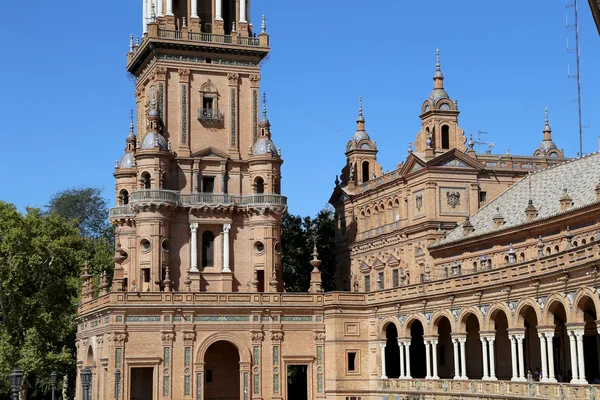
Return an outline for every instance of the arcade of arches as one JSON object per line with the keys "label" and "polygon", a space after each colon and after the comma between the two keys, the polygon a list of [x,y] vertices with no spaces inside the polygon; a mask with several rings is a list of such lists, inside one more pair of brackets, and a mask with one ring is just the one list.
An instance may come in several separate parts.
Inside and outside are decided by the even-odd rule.
{"label": "arcade of arches", "polygon": [[488,309],[471,307],[455,317],[446,311],[433,315],[411,315],[402,324],[392,320],[387,321],[382,329],[386,341],[381,343],[381,378],[420,379],[495,380],[529,381],[536,380],[543,382],[600,383],[600,359],[599,355],[600,325],[594,300],[588,295],[581,295],[572,307],[572,311],[568,317],[569,300],[553,294],[546,303],[530,299],[521,300],[514,310],[497,305]]}

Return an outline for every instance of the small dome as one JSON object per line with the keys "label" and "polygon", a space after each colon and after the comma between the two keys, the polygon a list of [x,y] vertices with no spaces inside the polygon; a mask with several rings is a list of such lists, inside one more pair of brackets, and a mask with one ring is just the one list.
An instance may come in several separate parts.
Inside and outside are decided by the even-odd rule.
{"label": "small dome", "polygon": [[144,138],[142,145],[142,149],[154,149],[156,140],[158,140],[158,145],[161,150],[167,150],[167,144],[163,136],[160,134],[153,132],[148,132]]}
{"label": "small dome", "polygon": [[545,152],[552,149],[557,149],[556,145],[555,144],[552,140],[544,140],[541,144],[539,149]]}
{"label": "small dome", "polygon": [[151,117],[159,117],[159,111],[155,108],[154,108],[150,110],[148,116]]}
{"label": "small dome", "polygon": [[121,159],[119,163],[119,168],[132,168],[134,164],[134,158],[132,153],[126,153]]}
{"label": "small dome", "polygon": [[434,106],[439,100],[444,99],[449,99],[449,96],[447,92],[442,88],[438,88],[433,90],[429,97],[429,100]]}
{"label": "small dome", "polygon": [[260,138],[256,143],[254,147],[253,154],[256,155],[265,155],[270,153],[274,156],[279,156],[277,149],[273,141],[267,138]]}
{"label": "small dome", "polygon": [[359,130],[354,133],[352,140],[356,143],[357,143],[363,140],[370,140],[370,138],[367,132],[363,130]]}

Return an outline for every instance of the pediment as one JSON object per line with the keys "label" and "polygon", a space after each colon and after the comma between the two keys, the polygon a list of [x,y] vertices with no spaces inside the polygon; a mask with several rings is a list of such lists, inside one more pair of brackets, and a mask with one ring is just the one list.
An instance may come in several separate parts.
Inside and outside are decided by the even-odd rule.
{"label": "pediment", "polygon": [[402,168],[400,172],[401,175],[404,175],[416,172],[426,167],[426,163],[420,159],[420,158],[415,155],[411,153]]}
{"label": "pediment", "polygon": [[384,268],[385,266],[383,262],[381,260],[377,259],[374,264],[373,267],[374,269],[379,270]]}
{"label": "pediment", "polygon": [[367,264],[363,262],[359,268],[359,271],[362,273],[368,273],[371,269]]}
{"label": "pediment", "polygon": [[339,202],[342,202],[349,198],[348,194],[339,186],[337,186],[334,190],[331,196],[330,195],[329,203],[333,205]]}
{"label": "pediment", "polygon": [[429,161],[428,165],[434,167],[460,168],[480,170],[484,167],[477,161],[471,157],[455,149],[447,152]]}
{"label": "pediment", "polygon": [[212,147],[209,147],[192,154],[193,157],[210,157],[222,159],[227,159],[230,157],[224,152],[219,150]]}
{"label": "pediment", "polygon": [[388,258],[387,263],[390,266],[397,265],[399,264],[399,260],[395,257],[392,255]]}

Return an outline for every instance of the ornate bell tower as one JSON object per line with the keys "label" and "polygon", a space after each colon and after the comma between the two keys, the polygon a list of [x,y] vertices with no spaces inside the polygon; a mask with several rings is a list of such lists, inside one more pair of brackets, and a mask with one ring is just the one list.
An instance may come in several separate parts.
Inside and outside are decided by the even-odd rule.
{"label": "ornate bell tower", "polygon": [[[259,121],[260,62],[269,54],[269,44],[264,15],[261,21],[259,32],[255,32],[250,19],[250,0],[143,0],[143,38],[136,40],[131,36],[126,69],[135,80],[137,121],[132,121],[125,154],[115,169],[118,208],[111,210],[111,220],[116,226],[117,249],[114,290],[165,291],[172,290],[222,292],[283,290],[280,269],[280,247],[281,217],[286,208],[286,198],[280,195],[280,167],[282,160],[271,139],[269,120]],[[259,156],[265,129],[272,149]]]}

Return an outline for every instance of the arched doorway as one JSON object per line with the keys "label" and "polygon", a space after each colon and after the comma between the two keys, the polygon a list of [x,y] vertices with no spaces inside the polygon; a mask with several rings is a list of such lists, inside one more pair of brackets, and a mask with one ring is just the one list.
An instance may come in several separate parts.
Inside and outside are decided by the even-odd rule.
{"label": "arched doorway", "polygon": [[385,362],[386,366],[386,374],[388,378],[399,378],[400,374],[400,351],[398,343],[398,334],[396,326],[392,323],[389,323],[386,329],[386,343],[385,354],[386,358]]}
{"label": "arched doorway", "polygon": [[[552,340],[552,357],[554,365],[555,378],[556,378],[558,382],[569,382],[572,376],[571,365],[571,359],[568,334],[566,324],[567,322],[566,311],[562,303],[558,301],[550,304],[548,309],[551,319],[551,323],[553,320],[554,330]],[[547,370],[542,372],[548,376]]]}
{"label": "arched doorway", "polygon": [[422,323],[418,320],[414,320],[410,327],[411,338],[410,353],[410,364],[411,376],[414,378],[425,378],[426,374],[426,354],[424,340],[424,329]]}
{"label": "arched doorway", "polygon": [[204,360],[205,381],[204,388],[204,400],[216,399],[223,400],[240,400],[240,358],[237,348],[231,343],[227,341],[217,341],[208,347]]}
{"label": "arched doorway", "polygon": [[480,326],[479,321],[476,315],[471,314],[466,317],[465,323],[466,333],[466,342],[465,346],[466,358],[467,361],[466,366],[467,377],[470,379],[481,379],[483,376],[483,360],[482,345],[479,332],[480,330]]}
{"label": "arched doorway", "polygon": [[494,357],[496,377],[500,380],[510,380],[512,376],[511,353],[511,345],[508,333],[508,319],[505,312],[501,310],[497,310],[492,313],[490,318],[495,328],[494,349],[494,354],[490,354],[490,357]]}
{"label": "arched doorway", "polygon": [[433,360],[438,363],[438,374],[440,378],[450,379],[454,377],[454,360],[452,340],[452,330],[450,322],[447,317],[442,316],[437,322],[438,336],[438,360]]}
{"label": "arched doorway", "polygon": [[597,315],[594,301],[585,295],[578,303],[578,312],[583,315],[579,318],[583,317],[584,327],[584,334],[583,338],[585,377],[588,383],[600,383],[600,373],[598,352],[599,348],[598,343],[598,335],[596,323]]}

